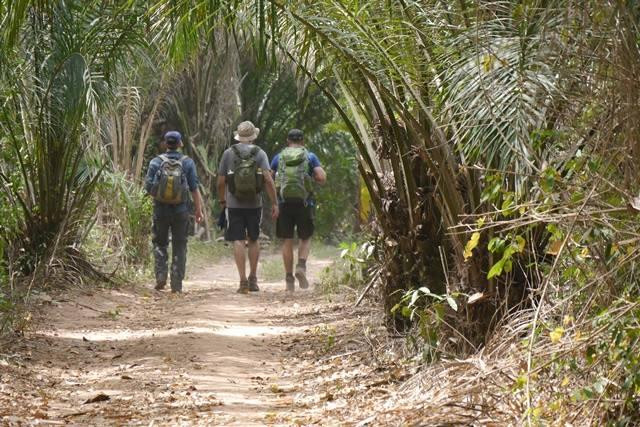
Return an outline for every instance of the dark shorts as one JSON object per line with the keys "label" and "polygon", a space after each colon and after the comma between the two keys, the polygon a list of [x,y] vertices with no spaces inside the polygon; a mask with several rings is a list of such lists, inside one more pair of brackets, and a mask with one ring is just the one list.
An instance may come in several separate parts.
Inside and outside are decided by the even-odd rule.
{"label": "dark shorts", "polygon": [[314,207],[301,204],[292,204],[282,203],[280,206],[280,211],[276,226],[276,237],[284,239],[290,239],[294,238],[294,231],[297,231],[298,238],[304,240],[308,239],[313,235],[314,229]]}
{"label": "dark shorts", "polygon": [[225,240],[230,241],[235,241],[248,239],[252,241],[258,240],[260,232],[261,216],[262,208],[227,208],[227,227],[225,233]]}

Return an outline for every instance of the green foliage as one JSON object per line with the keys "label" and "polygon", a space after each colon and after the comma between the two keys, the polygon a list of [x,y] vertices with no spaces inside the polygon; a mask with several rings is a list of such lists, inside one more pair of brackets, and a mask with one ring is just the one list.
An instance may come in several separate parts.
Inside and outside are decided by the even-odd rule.
{"label": "green foliage", "polygon": [[223,242],[209,241],[202,241],[195,239],[189,239],[188,246],[188,255],[187,260],[188,266],[187,271],[197,268],[206,268],[221,258],[229,255],[230,250]]}
{"label": "green foliage", "polygon": [[374,267],[375,245],[369,241],[365,241],[361,243],[355,242],[343,242],[339,244],[340,254],[340,260],[335,262],[330,266],[325,268],[321,273],[319,289],[328,294],[336,293],[340,286],[346,286],[356,288],[361,287],[366,280],[371,280],[372,268]]}
{"label": "green foliage", "polygon": [[511,273],[513,266],[513,261],[516,255],[524,252],[526,241],[522,236],[518,235],[514,236],[508,235],[504,238],[496,237],[490,240],[487,247],[488,251],[499,256],[501,258],[491,267],[486,278],[491,279],[504,273]]}
{"label": "green foliage", "polygon": [[340,241],[353,233],[358,214],[357,203],[359,188],[359,178],[355,148],[350,138],[345,132],[332,130],[331,126],[327,125],[323,128],[322,132],[312,136],[309,146],[319,157],[327,175],[327,185],[317,188],[316,195],[317,202],[316,215],[316,228],[318,235],[330,242]]}
{"label": "green foliage", "polygon": [[11,84],[0,86],[5,101],[0,108],[0,133],[7,143],[12,161],[3,161],[0,174],[6,199],[18,211],[15,238],[13,248],[20,272],[31,274],[40,263],[53,257],[77,257],[75,247],[81,238],[81,230],[100,171],[86,166],[84,156],[97,114],[109,100],[109,78],[131,47],[142,43],[142,27],[136,14],[118,4],[102,5],[92,2],[86,5],[75,2],[61,4],[52,3],[45,7],[24,2],[20,13],[3,10],[2,21],[28,42],[14,46],[10,39],[2,39],[4,59],[0,64],[0,79]]}
{"label": "green foliage", "polygon": [[420,352],[423,363],[431,363],[441,358],[447,348],[441,341],[447,338],[448,331],[443,330],[446,307],[456,312],[458,311],[457,294],[447,295],[434,294],[426,286],[406,292],[395,306],[391,310],[392,314],[398,313],[404,317],[416,323],[417,338],[413,333],[407,336],[409,342]]}
{"label": "green foliage", "polygon": [[153,201],[139,185],[130,181],[122,173],[106,171],[103,175],[97,185],[94,200],[97,211],[95,225],[89,234],[93,242],[88,243],[95,257],[105,262],[105,266],[112,268],[119,266],[142,268],[149,265],[150,257],[150,236],[152,224]]}
{"label": "green foliage", "polygon": [[373,260],[373,255],[376,248],[372,242],[366,241],[360,244],[355,242],[348,243],[344,242],[339,245],[341,251],[340,255],[344,268],[343,284],[350,286],[357,286],[362,284],[365,279],[365,276]]}

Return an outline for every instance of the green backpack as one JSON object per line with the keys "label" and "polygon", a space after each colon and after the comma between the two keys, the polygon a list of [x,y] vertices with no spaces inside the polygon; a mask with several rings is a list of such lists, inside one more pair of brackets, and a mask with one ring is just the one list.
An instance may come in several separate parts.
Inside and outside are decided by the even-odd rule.
{"label": "green backpack", "polygon": [[227,176],[227,181],[230,193],[239,199],[253,199],[263,190],[263,179],[262,170],[258,168],[257,163],[255,158],[260,149],[254,145],[248,153],[243,154],[236,144],[231,147],[235,155],[233,170]]}
{"label": "green backpack", "polygon": [[279,158],[277,176],[277,185],[280,198],[285,201],[299,201],[306,202],[312,193],[312,179],[309,175],[309,164],[308,151],[303,147],[287,147],[281,153]]}

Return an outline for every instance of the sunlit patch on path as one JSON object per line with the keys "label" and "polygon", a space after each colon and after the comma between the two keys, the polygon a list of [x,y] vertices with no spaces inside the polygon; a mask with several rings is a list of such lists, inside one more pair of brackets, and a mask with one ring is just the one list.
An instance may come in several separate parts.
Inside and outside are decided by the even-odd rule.
{"label": "sunlit patch on path", "polygon": [[[68,423],[83,425],[114,424],[155,425],[263,425],[276,418],[277,413],[291,408],[283,403],[283,392],[294,387],[279,376],[285,351],[282,338],[309,331],[309,324],[292,320],[311,297],[312,291],[285,294],[283,283],[260,281],[261,292],[248,295],[236,295],[237,278],[232,261],[227,259],[209,267],[194,271],[185,283],[185,293],[179,296],[151,290],[151,286],[51,298],[37,328],[30,332],[21,351],[28,359],[29,372],[19,365],[8,363],[11,374],[22,379],[12,384],[2,384],[2,391],[12,398],[8,407],[15,421],[34,420],[34,413],[51,424]],[[312,265],[309,273],[313,278],[327,263],[323,261]],[[37,396],[20,399],[20,390],[37,389]]]}
{"label": "sunlit patch on path", "polygon": [[232,337],[257,337],[271,335],[278,335],[295,332],[301,328],[282,327],[274,326],[257,326],[227,325],[221,324],[218,322],[198,321],[193,323],[210,324],[209,326],[192,326],[180,327],[169,329],[117,330],[113,329],[109,330],[93,330],[89,331],[77,330],[66,330],[46,331],[37,333],[43,336],[93,341],[114,341],[133,340],[146,338],[175,336],[182,334],[205,334]]}

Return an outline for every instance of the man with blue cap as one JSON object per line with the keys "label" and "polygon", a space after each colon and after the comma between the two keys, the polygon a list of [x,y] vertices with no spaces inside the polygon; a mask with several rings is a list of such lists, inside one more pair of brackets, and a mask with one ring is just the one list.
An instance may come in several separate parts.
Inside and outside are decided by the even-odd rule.
{"label": "man with blue cap", "polygon": [[195,209],[195,219],[199,224],[203,219],[201,195],[198,188],[199,184],[194,161],[177,150],[182,147],[182,135],[176,131],[169,131],[163,136],[167,151],[151,160],[145,182],[145,189],[154,198],[153,221],[153,238],[156,282],[155,289],[162,290],[166,285],[168,277],[168,253],[169,231],[171,231],[172,253],[170,284],[172,293],[182,293],[182,284],[185,274],[189,217],[189,192],[192,198]]}

